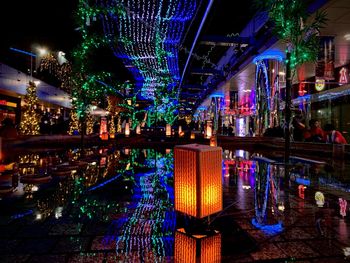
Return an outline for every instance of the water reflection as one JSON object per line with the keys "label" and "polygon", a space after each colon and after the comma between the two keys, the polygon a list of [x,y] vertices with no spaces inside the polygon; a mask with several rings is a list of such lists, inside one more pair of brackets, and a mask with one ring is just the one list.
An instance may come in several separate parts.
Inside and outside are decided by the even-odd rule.
{"label": "water reflection", "polygon": [[255,209],[255,218],[252,219],[252,224],[257,228],[262,230],[267,234],[275,234],[280,232],[283,230],[281,218],[282,214],[284,210],[284,204],[280,197],[281,197],[280,190],[280,179],[277,166],[267,160],[257,159],[257,167],[255,177],[254,197]]}
{"label": "water reflection", "polygon": [[[349,190],[349,177],[340,177],[324,164],[305,162],[294,160],[289,177],[285,177],[284,167],[278,163],[278,159],[270,160],[259,155],[246,152],[225,150],[223,156],[224,211],[213,218],[212,222],[220,230],[220,234],[203,237],[193,237],[178,231],[176,225],[180,223],[174,210],[173,173],[173,151],[168,149],[161,152],[150,149],[114,149],[110,147],[91,147],[83,157],[78,149],[73,149],[63,153],[44,153],[21,156],[15,161],[20,164],[18,186],[13,195],[17,200],[14,206],[1,211],[9,217],[9,223],[24,219],[31,223],[41,224],[48,219],[53,230],[68,220],[80,225],[104,223],[107,227],[100,235],[102,249],[115,251],[115,259],[120,262],[195,262],[199,260],[206,262],[218,262],[223,258],[242,253],[242,247],[251,249],[254,245],[243,236],[249,231],[259,231],[268,237],[284,231],[283,227],[287,220],[295,220],[290,218],[290,210],[297,210],[301,213],[313,204],[313,209],[334,208],[338,216],[343,218],[336,227],[340,236],[339,240],[346,242],[348,238],[347,212],[348,208],[346,198],[329,194],[329,190]],[[22,183],[21,178],[29,174],[53,176],[49,183]],[[235,223],[236,216],[241,211],[241,215],[249,224],[248,229],[241,230]],[[323,208],[317,208],[315,203],[323,201]],[[289,198],[293,201],[291,209]],[[240,234],[240,239],[234,240]]]}
{"label": "water reflection", "polygon": [[[132,149],[131,154],[134,164],[137,157],[143,159],[145,158],[144,165],[153,169],[153,171],[134,174],[134,181],[132,198],[133,202],[126,207],[126,213],[119,219],[113,223],[112,233],[106,234],[104,243],[116,239],[116,250],[118,259],[129,262],[161,262],[164,258],[172,255],[173,234],[175,227],[175,212],[173,208],[173,200],[174,198],[172,186],[173,153],[162,155],[155,151],[151,150],[144,152],[136,152]],[[112,234],[117,230],[122,235],[115,236]]]}
{"label": "water reflection", "polygon": [[220,233],[210,236],[189,236],[180,231],[176,231],[175,236],[175,241],[174,262],[183,263],[183,262],[190,263],[202,262],[207,263],[212,263],[221,262],[221,242],[222,242]]}

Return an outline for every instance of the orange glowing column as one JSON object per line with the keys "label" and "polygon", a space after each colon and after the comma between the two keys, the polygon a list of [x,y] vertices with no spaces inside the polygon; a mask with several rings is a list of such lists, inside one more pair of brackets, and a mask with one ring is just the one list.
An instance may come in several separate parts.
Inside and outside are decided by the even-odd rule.
{"label": "orange glowing column", "polygon": [[195,263],[199,262],[204,263],[221,262],[221,234],[216,234],[212,236],[190,236],[184,233],[180,230],[175,232],[175,241],[174,262],[178,263],[182,262],[191,263]]}
{"label": "orange glowing column", "polygon": [[101,117],[100,126],[100,138],[103,140],[108,140],[107,122],[107,121],[106,117]]}
{"label": "orange glowing column", "polygon": [[191,144],[178,146],[174,147],[174,178],[175,200],[175,209],[180,212],[184,213],[197,218],[202,218],[222,210],[223,203],[222,200],[222,147],[211,147],[207,145]]}

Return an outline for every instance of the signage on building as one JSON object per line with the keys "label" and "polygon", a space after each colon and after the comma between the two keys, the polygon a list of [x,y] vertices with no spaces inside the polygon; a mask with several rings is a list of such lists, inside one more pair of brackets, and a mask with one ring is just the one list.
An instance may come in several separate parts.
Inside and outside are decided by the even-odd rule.
{"label": "signage on building", "polygon": [[317,91],[321,91],[324,90],[325,86],[325,79],[316,78],[315,88]]}
{"label": "signage on building", "polygon": [[339,72],[339,84],[341,85],[349,83],[349,72],[347,68],[346,67],[342,67]]}
{"label": "signage on building", "polygon": [[320,37],[320,45],[316,66],[316,70],[315,74],[316,78],[321,78],[325,80],[334,80],[335,78],[334,70],[335,52],[334,37],[332,36],[327,36],[325,37]]}
{"label": "signage on building", "polygon": [[17,107],[17,103],[11,102],[4,100],[0,100],[0,105],[2,105],[10,107],[15,107],[16,108]]}

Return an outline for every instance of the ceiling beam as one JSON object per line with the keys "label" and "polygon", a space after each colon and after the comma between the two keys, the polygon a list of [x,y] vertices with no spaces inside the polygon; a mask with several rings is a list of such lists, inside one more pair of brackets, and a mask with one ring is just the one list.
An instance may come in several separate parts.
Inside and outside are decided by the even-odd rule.
{"label": "ceiling beam", "polygon": [[185,90],[185,89],[188,90],[203,90],[207,88],[207,86],[198,84],[186,84],[182,86],[182,89]]}
{"label": "ceiling beam", "polygon": [[192,68],[191,70],[191,74],[194,75],[205,75],[209,76],[218,75],[223,75],[223,71],[218,70],[210,68]]}
{"label": "ceiling beam", "polygon": [[227,47],[240,45],[241,47],[245,47],[253,43],[252,38],[248,37],[233,36],[231,37],[227,36],[207,35],[202,38],[200,42],[201,45],[220,46],[222,46]]}

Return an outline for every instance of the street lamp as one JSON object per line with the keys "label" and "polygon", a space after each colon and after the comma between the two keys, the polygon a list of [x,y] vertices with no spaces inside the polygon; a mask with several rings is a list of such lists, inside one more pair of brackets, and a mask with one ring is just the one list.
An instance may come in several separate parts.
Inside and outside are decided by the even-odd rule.
{"label": "street lamp", "polygon": [[38,48],[39,54],[41,56],[45,56],[48,52],[49,51],[45,48]]}

